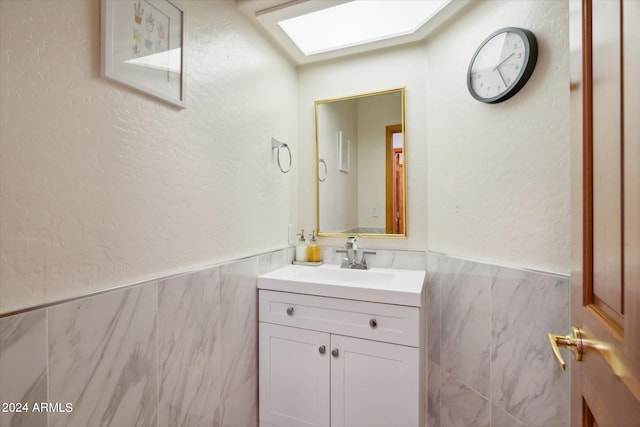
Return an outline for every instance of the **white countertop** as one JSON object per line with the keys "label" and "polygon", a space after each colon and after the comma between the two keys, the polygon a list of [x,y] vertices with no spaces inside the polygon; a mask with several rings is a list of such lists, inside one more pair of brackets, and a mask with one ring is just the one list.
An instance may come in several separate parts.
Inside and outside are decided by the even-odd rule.
{"label": "white countertop", "polygon": [[392,304],[420,307],[422,303],[426,271],[377,268],[372,268],[368,270],[359,270],[343,269],[336,265],[325,264],[320,266],[290,265],[271,272],[258,276],[258,288],[287,292]]}

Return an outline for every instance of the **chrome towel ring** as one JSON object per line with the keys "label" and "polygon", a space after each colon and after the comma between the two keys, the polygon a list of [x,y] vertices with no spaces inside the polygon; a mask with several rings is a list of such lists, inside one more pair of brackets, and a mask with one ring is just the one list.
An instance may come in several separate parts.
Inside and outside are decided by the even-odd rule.
{"label": "chrome towel ring", "polygon": [[[279,141],[272,137],[272,149],[277,150],[276,155],[278,166],[282,173],[287,173],[291,170],[292,160],[291,150],[287,144]],[[288,166],[285,170],[282,165],[280,158],[280,151],[284,148],[287,150],[289,159]]]}
{"label": "chrome towel ring", "polygon": [[[319,182],[323,182],[326,181],[328,173],[328,168],[325,160],[323,159],[319,159],[318,163],[319,163],[318,169],[319,167],[318,176]],[[324,167],[324,177],[320,178],[320,165],[323,165]]]}

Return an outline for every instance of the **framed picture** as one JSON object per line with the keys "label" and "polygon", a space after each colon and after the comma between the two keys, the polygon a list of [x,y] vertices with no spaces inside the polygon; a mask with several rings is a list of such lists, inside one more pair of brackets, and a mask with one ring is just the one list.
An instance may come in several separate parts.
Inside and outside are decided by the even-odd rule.
{"label": "framed picture", "polygon": [[185,19],[184,12],[168,0],[102,0],[101,52],[102,56],[102,76],[148,94],[185,109],[185,70],[184,49]]}
{"label": "framed picture", "polygon": [[350,169],[350,139],[343,131],[338,131],[338,167],[339,171],[348,173]]}

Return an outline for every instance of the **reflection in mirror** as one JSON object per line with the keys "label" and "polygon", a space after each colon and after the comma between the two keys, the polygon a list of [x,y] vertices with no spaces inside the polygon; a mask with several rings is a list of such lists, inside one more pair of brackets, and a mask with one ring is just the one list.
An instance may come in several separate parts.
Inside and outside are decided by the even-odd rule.
{"label": "reflection in mirror", "polygon": [[316,135],[316,176],[318,201],[317,218],[317,228],[319,236],[345,236],[406,237],[405,145],[404,136],[404,88],[334,99],[315,101]]}

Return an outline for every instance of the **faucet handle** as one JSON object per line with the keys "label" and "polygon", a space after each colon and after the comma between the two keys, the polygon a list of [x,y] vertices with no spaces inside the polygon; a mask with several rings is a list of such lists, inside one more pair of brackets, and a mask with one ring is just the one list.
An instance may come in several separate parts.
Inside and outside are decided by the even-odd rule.
{"label": "faucet handle", "polygon": [[336,248],[335,253],[341,253],[345,254],[345,257],[347,257],[348,251],[345,249],[337,249]]}
{"label": "faucet handle", "polygon": [[366,255],[376,255],[376,252],[374,251],[363,251],[363,252],[361,260],[362,269],[366,270],[368,269],[368,265],[366,259]]}

